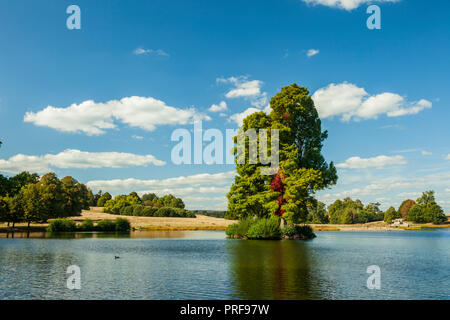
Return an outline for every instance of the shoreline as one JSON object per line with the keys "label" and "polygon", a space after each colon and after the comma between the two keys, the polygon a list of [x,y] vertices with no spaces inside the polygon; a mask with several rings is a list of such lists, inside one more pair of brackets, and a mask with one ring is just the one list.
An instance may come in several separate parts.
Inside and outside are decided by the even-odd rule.
{"label": "shoreline", "polygon": [[[228,225],[238,222],[235,220],[230,220],[202,215],[197,214],[195,218],[163,217],[151,217],[114,215],[102,212],[102,208],[92,206],[90,210],[83,210],[80,216],[67,217],[79,223],[87,219],[91,219],[95,222],[101,220],[113,220],[119,217],[128,219],[131,225],[132,231],[225,231]],[[399,230],[414,231],[425,229],[441,229],[450,228],[450,220],[441,225],[425,224],[416,224],[410,223],[410,227],[394,227],[382,221],[377,221],[364,224],[351,224],[347,225],[341,224],[309,224],[314,231],[397,231]],[[30,232],[45,232],[49,223],[42,224],[34,224],[30,226]],[[17,223],[14,232],[27,232],[27,223]],[[10,226],[9,229],[6,223],[0,223],[0,233],[9,233],[13,231]]]}

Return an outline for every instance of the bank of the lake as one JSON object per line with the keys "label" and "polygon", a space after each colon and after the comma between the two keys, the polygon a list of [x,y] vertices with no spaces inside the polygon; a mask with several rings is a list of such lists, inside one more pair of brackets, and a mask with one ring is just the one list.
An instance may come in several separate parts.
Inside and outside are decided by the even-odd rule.
{"label": "bank of the lake", "polygon": [[[119,217],[129,220],[133,229],[144,231],[193,231],[197,230],[210,231],[224,231],[228,225],[238,222],[235,220],[230,220],[197,214],[195,218],[159,217],[127,216],[114,215],[102,212],[102,208],[92,206],[90,210],[83,210],[80,216],[68,217],[80,224],[83,220],[89,219],[95,222],[102,220],[114,220]],[[407,228],[402,228],[394,227],[382,221],[363,224],[311,224],[313,231],[387,231],[404,230]],[[439,225],[410,223],[410,230],[419,230],[422,228],[450,228],[450,220],[446,223]],[[48,223],[31,224],[31,231],[37,231],[42,232],[46,230]],[[27,232],[27,223],[16,223],[16,232]],[[6,223],[0,223],[0,233],[11,232],[11,228],[8,228]]]}

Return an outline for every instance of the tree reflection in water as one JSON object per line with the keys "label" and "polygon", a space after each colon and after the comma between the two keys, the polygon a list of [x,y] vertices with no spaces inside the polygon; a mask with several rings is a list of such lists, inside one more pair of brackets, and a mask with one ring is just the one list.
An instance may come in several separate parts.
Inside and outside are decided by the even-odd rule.
{"label": "tree reflection in water", "polygon": [[277,300],[300,299],[322,299],[318,292],[314,287],[314,283],[317,283],[313,273],[314,268],[309,249],[305,242],[301,241],[292,241],[288,240],[282,241],[238,240],[230,240],[226,242],[230,260],[230,279],[233,283],[235,290],[236,298],[243,299],[270,299]]}

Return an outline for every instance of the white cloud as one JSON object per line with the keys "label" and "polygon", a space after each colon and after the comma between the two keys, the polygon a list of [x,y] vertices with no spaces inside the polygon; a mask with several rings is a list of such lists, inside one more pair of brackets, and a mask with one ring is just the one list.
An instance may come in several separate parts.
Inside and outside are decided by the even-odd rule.
{"label": "white cloud", "polygon": [[420,192],[403,192],[396,195],[397,198],[406,199],[416,199],[420,197],[422,193]]}
{"label": "white cloud", "polygon": [[113,152],[85,152],[78,150],[68,149],[57,154],[49,154],[38,156],[18,154],[11,157],[7,160],[0,159],[0,171],[11,173],[17,173],[23,171],[42,173],[52,171],[52,168],[100,168],[104,167],[115,168],[121,168],[135,166],[146,166],[150,164],[161,166],[166,164],[165,162],[157,159],[152,155],[138,155],[129,153]]}
{"label": "white cloud", "polygon": [[151,97],[143,97],[134,96],[122,98],[121,100],[111,100],[105,103],[97,103],[92,100],[88,100],[78,104],[73,104],[65,108],[58,108],[49,106],[42,110],[37,112],[27,112],[24,117],[24,121],[33,123],[36,125],[49,127],[64,132],[82,132],[89,135],[97,135],[104,134],[106,129],[111,129],[116,128],[115,121],[119,121],[130,126],[152,131],[159,125],[168,125],[185,124],[191,122],[195,118],[209,119],[209,117],[196,112],[195,108],[185,109],[180,109],[166,105],[163,101],[155,99]]}
{"label": "white cloud", "polygon": [[400,0],[302,0],[306,3],[314,5],[322,5],[335,8],[342,9],[349,11],[354,9],[360,6],[361,5],[369,3],[374,3],[379,2],[377,3],[388,2],[396,2]]}
{"label": "white cloud", "polygon": [[326,118],[336,116],[340,116],[343,121],[370,119],[375,119],[380,115],[384,114],[390,117],[395,117],[418,113],[423,110],[432,107],[432,103],[424,99],[414,102],[409,103],[401,96],[397,94],[388,92],[375,95],[369,95],[364,88],[360,88],[350,83],[345,82],[338,84],[331,83],[326,87],[318,89],[312,96],[313,100],[321,118]]}
{"label": "white cloud", "polygon": [[352,157],[348,159],[343,163],[338,164],[335,166],[339,168],[354,169],[358,169],[375,168],[379,169],[383,168],[387,166],[398,165],[403,165],[407,163],[403,156],[388,156],[380,155],[380,156],[369,158]]}
{"label": "white cloud", "polygon": [[448,154],[445,159],[448,160],[450,160],[450,154]]}
{"label": "white cloud", "polygon": [[[230,171],[221,173],[211,174],[206,173],[187,176],[183,176],[159,180],[155,179],[148,180],[144,180],[132,178],[127,179],[97,180],[89,181],[86,185],[95,190],[124,190],[145,192],[144,190],[162,190],[168,188],[172,190],[179,187],[187,187],[189,188],[201,186],[218,186],[231,184],[235,175],[235,171]],[[217,187],[209,187],[209,189],[201,189],[205,192],[222,192],[224,189],[217,189]],[[197,188],[189,189],[191,193],[196,193]]]}
{"label": "white cloud", "polygon": [[450,193],[450,188],[447,188],[445,191],[449,193]]}
{"label": "white cloud", "polygon": [[132,139],[133,138],[137,140],[141,140],[144,138],[142,136],[136,135],[132,135]]}
{"label": "white cloud", "polygon": [[223,111],[227,110],[227,105],[225,101],[221,101],[218,105],[214,104],[208,109],[211,112],[216,112]]}
{"label": "white cloud", "polygon": [[433,153],[425,150],[419,149],[415,148],[417,149],[410,149],[396,150],[392,152],[395,153],[408,153],[419,152],[424,156],[429,156]]}
{"label": "white cloud", "polygon": [[261,89],[263,82],[259,80],[248,80],[248,77],[244,76],[239,77],[219,78],[215,79],[219,83],[228,83],[234,85],[234,88],[230,89],[225,95],[225,97],[230,99],[235,98],[244,98],[250,101],[251,105],[257,108],[264,108],[268,103],[267,92],[262,92]]}
{"label": "white cloud", "polygon": [[252,107],[247,109],[243,112],[234,114],[229,117],[229,121],[233,121],[237,123],[238,125],[238,126],[242,127],[243,123],[243,119],[247,117],[247,116],[256,112],[261,112],[262,110],[256,108],[252,108]]}
{"label": "white cloud", "polygon": [[309,49],[306,54],[308,56],[306,57],[311,57],[315,55],[319,54],[319,50],[317,49]]}
{"label": "white cloud", "polygon": [[152,54],[160,56],[164,56],[168,57],[170,55],[164,51],[165,50],[159,49],[155,49],[157,50],[151,49],[138,48],[133,51],[133,53],[136,55],[148,54]]}

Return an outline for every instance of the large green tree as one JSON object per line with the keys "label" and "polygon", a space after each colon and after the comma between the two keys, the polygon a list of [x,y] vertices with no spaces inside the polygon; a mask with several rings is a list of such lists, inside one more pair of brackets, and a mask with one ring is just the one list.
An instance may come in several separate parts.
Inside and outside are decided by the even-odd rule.
{"label": "large green tree", "polygon": [[[280,215],[290,223],[305,222],[310,208],[316,205],[314,197],[315,192],[337,183],[337,172],[332,162],[328,165],[322,154],[323,141],[328,137],[327,131],[322,131],[320,118],[307,89],[294,84],[284,88],[270,100],[271,113],[268,115],[263,112],[254,113],[244,118],[242,130],[245,132],[250,129],[268,129],[268,143],[270,147],[273,138],[270,134],[271,129],[279,129],[279,167],[277,175],[261,175],[261,169],[269,165],[261,163],[261,158],[255,163],[250,163],[248,154],[251,147],[246,144],[245,153],[245,163],[239,163],[239,157],[236,157],[236,168],[237,174],[234,182],[227,196],[229,201],[228,208],[229,215],[236,217]],[[233,151],[235,155],[239,154],[236,146]],[[257,147],[261,144],[257,135]],[[279,182],[272,184],[276,176]],[[239,141],[237,135],[235,142]],[[246,143],[250,138],[246,137]]]}
{"label": "large green tree", "polygon": [[444,213],[442,208],[438,205],[435,199],[435,192],[432,190],[423,192],[421,197],[416,200],[416,204],[409,210],[407,220],[420,223],[426,223],[431,222],[435,224],[439,224],[448,221]]}

